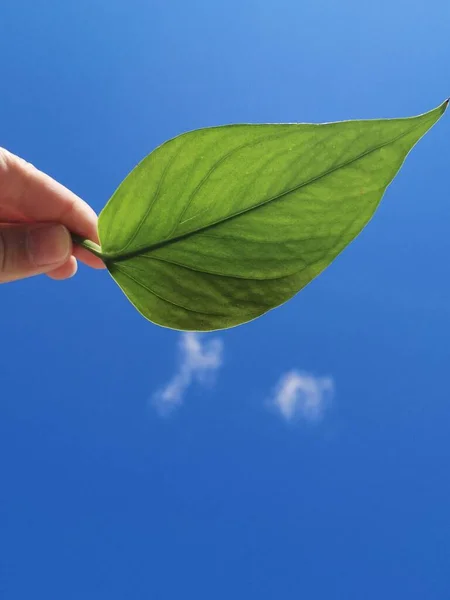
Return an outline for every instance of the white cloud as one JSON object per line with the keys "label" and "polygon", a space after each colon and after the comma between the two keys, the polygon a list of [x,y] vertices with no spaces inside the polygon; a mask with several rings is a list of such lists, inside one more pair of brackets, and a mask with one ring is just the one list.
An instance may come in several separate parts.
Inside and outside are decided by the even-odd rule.
{"label": "white cloud", "polygon": [[284,374],[279,381],[270,402],[271,406],[275,408],[285,420],[290,421],[299,418],[309,421],[317,421],[322,417],[325,409],[331,400],[334,392],[334,383],[332,377],[316,377],[310,374],[293,370]]}
{"label": "white cloud", "polygon": [[221,340],[216,338],[205,341],[203,337],[195,333],[186,333],[181,335],[179,343],[180,359],[178,370],[166,386],[157,391],[153,396],[153,404],[160,414],[166,415],[182,403],[185,394],[189,386],[195,381],[203,385],[213,382],[215,374],[223,362],[223,344]]}

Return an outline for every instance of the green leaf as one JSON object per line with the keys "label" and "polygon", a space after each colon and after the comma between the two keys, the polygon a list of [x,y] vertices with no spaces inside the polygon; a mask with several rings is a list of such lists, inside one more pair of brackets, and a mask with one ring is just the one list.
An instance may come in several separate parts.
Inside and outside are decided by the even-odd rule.
{"label": "green leaf", "polygon": [[351,121],[325,124],[288,124],[234,125],[197,130],[179,136],[163,144],[143,160],[121,184],[100,215],[99,226],[102,254],[111,275],[137,309],[148,319],[160,325],[176,329],[205,331],[226,328],[250,321],[291,298],[332,262],[366,225],[411,148],[445,112],[446,102],[430,112],[413,118]]}

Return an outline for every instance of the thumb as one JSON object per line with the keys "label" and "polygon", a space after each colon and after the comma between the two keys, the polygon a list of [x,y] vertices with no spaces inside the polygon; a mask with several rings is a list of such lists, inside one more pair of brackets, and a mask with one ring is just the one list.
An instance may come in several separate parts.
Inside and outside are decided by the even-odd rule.
{"label": "thumb", "polygon": [[72,243],[70,234],[65,226],[58,224],[29,224],[25,225],[0,225],[0,282],[6,282],[48,272],[67,261],[72,252]]}

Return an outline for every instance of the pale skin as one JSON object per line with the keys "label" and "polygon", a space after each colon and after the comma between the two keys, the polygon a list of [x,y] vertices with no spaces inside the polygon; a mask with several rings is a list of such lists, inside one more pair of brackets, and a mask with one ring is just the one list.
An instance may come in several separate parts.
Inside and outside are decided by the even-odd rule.
{"label": "pale skin", "polygon": [[98,243],[97,224],[97,215],[85,202],[66,188],[22,159],[0,148],[0,284],[44,273],[54,280],[63,280],[71,277],[77,272],[77,259],[94,268],[104,268],[103,262],[88,251],[73,244],[70,233],[74,233]]}

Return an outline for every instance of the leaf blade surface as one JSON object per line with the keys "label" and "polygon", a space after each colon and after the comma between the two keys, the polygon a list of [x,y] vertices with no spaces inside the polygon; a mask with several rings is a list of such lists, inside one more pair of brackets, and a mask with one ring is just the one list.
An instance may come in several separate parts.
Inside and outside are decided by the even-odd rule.
{"label": "leaf blade surface", "polygon": [[145,317],[158,324],[176,329],[205,331],[230,327],[253,319],[288,300],[320,273],[358,234],[372,217],[387,187],[395,176],[412,147],[442,115],[446,107],[445,103],[431,112],[411,118],[344,122],[325,124],[236,125],[198,130],[184,134],[162,145],[142,161],[121,184],[99,217],[99,235],[109,271],[131,301]]}

